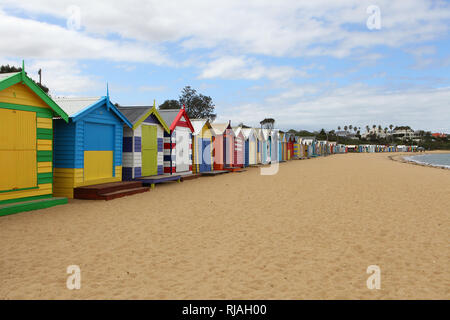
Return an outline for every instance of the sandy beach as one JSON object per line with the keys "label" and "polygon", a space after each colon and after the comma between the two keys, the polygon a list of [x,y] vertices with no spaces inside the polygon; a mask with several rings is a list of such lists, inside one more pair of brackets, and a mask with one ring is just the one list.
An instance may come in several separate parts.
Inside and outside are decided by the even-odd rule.
{"label": "sandy beach", "polygon": [[[111,201],[93,201],[71,200],[68,205],[0,217],[0,299],[450,299],[450,171],[391,161],[386,154],[344,154],[307,160],[281,163],[279,173],[272,176],[261,176],[259,168],[250,168],[245,172],[203,178],[158,186],[149,192]],[[68,290],[66,286],[68,265],[78,265],[81,269],[81,290]],[[369,290],[366,285],[368,265],[378,265],[381,269],[381,290]]]}

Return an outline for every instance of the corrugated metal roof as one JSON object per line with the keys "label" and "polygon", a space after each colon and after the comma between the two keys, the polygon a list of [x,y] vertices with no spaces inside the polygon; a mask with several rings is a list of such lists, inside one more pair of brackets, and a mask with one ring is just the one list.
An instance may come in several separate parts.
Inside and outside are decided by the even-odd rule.
{"label": "corrugated metal roof", "polygon": [[194,129],[194,135],[197,135],[201,133],[202,129],[206,123],[207,121],[207,119],[192,119],[194,120],[190,120],[192,125]]}
{"label": "corrugated metal roof", "polygon": [[214,123],[212,124],[211,124],[214,134],[219,135],[223,134],[223,133],[226,129],[228,127],[228,123]]}
{"label": "corrugated metal roof", "polygon": [[151,108],[152,110],[153,106],[120,106],[116,108],[134,125],[142,116],[144,116]]}
{"label": "corrugated metal roof", "polygon": [[69,117],[71,117],[92,105],[101,99],[101,97],[79,97],[73,98],[61,97],[59,98],[55,98],[54,100],[60,107]]}
{"label": "corrugated metal roof", "polygon": [[0,76],[0,81],[1,81],[5,79],[15,75],[21,72],[11,72],[9,73],[1,73]]}
{"label": "corrugated metal roof", "polygon": [[159,113],[163,119],[169,127],[171,126],[174,120],[180,111],[182,109],[168,109],[166,110],[158,110]]}

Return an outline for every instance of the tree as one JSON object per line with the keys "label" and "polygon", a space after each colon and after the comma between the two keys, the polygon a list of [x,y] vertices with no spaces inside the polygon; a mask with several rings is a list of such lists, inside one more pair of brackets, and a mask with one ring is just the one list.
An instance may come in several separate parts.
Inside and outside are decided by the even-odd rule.
{"label": "tree", "polygon": [[[0,74],[3,73],[21,72],[23,68],[19,67],[11,66],[8,64],[6,65],[1,65],[0,68]],[[34,83],[38,86],[48,95],[49,95],[49,88],[42,84],[37,82],[30,78]],[[25,74],[27,74],[26,71]]]}
{"label": "tree", "polygon": [[179,100],[180,105],[184,105],[188,116],[192,119],[208,119],[212,121],[216,118],[216,114],[213,113],[215,108],[214,104],[211,97],[200,94],[194,89],[187,85],[182,91]]}
{"label": "tree", "polygon": [[322,140],[327,140],[327,134],[323,128],[322,128],[318,135],[317,134],[317,139]]}
{"label": "tree", "polygon": [[159,106],[160,111],[161,110],[174,109],[180,109],[181,107],[179,101],[175,100],[165,100],[164,103]]}
{"label": "tree", "polygon": [[341,126],[339,126],[337,128],[339,132],[341,130]]}
{"label": "tree", "polygon": [[344,127],[345,132],[346,130],[346,133],[348,128],[346,124]]}
{"label": "tree", "polygon": [[270,118],[266,118],[260,122],[261,128],[266,129],[272,130],[274,128],[275,120],[276,119]]}

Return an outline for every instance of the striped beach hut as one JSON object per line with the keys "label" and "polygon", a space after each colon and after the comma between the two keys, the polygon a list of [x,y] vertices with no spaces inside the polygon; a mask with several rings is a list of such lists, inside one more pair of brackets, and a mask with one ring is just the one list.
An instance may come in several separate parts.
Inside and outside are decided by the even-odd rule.
{"label": "striped beach hut", "polygon": [[195,119],[191,121],[194,131],[192,141],[192,149],[193,159],[192,172],[195,173],[211,171],[213,170],[213,132],[210,121],[207,119]]}
{"label": "striped beach hut", "polygon": [[155,105],[151,106],[121,106],[117,108],[128,120],[132,124],[132,128],[124,124],[123,135],[123,163],[122,174],[123,180],[132,180],[137,178],[164,174],[164,132],[170,133],[169,128],[159,113]]}
{"label": "striped beach hut", "polygon": [[246,166],[258,164],[258,137],[256,132],[254,128],[243,128],[242,131],[244,135],[245,139],[246,149]]}
{"label": "striped beach hut", "polygon": [[22,65],[22,72],[0,74],[0,215],[5,215],[23,211],[49,207],[59,204],[67,203],[67,198],[53,198],[53,162],[52,158],[53,148],[53,128],[52,117],[59,116],[63,122],[68,122],[68,115],[31,79],[27,76]]}
{"label": "striped beach hut", "polygon": [[295,136],[291,134],[287,134],[287,160],[291,160],[293,158],[294,154],[294,146],[296,142]]}
{"label": "striped beach hut", "polygon": [[55,119],[54,124],[54,176],[55,184],[54,191],[55,195],[74,198],[74,188],[100,184],[122,181],[122,165],[123,131],[124,124],[129,127],[133,126],[118,109],[111,103],[108,92],[105,97],[79,98],[62,98],[54,99],[69,116],[69,124],[62,119]]}
{"label": "striped beach hut", "polygon": [[179,109],[174,109],[160,110],[159,113],[169,127],[170,133],[164,132],[164,173],[187,173],[192,172],[192,135],[194,129],[186,112],[184,106]]}
{"label": "striped beach hut", "polygon": [[213,143],[214,150],[213,151],[214,166],[214,170],[223,170],[229,167],[233,167],[235,143],[234,142],[234,132],[231,126],[231,122],[227,123],[212,123],[211,126],[214,134]]}
{"label": "striped beach hut", "polygon": [[235,127],[233,128],[235,140],[234,141],[234,153],[233,166],[236,167],[244,167],[245,161],[245,138],[242,131],[242,127]]}
{"label": "striped beach hut", "polygon": [[278,161],[283,161],[284,159],[284,154],[283,156],[284,150],[284,132],[280,130],[281,131],[278,131],[278,151]]}

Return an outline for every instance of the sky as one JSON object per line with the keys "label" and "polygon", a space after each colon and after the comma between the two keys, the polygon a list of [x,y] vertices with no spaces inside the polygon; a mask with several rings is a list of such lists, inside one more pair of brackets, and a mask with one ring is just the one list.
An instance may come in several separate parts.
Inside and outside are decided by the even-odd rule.
{"label": "sky", "polygon": [[230,121],[259,127],[259,121],[268,117],[275,118],[278,129],[336,130],[338,126],[351,125],[364,128],[368,125],[409,125],[414,129],[430,130],[434,132],[450,132],[450,1],[414,0],[362,0],[268,1],[264,0],[190,1],[122,1],[62,0],[17,1],[0,0],[0,64],[20,65],[25,59],[25,69],[32,78],[38,79],[37,71],[42,68],[42,83],[49,87],[51,96],[104,96],[108,82],[111,100],[122,105],[152,105],[155,99],[158,106],[167,99],[177,99],[183,87],[189,85],[204,95],[211,96],[216,106],[217,122]]}

